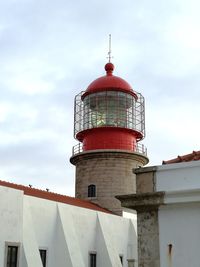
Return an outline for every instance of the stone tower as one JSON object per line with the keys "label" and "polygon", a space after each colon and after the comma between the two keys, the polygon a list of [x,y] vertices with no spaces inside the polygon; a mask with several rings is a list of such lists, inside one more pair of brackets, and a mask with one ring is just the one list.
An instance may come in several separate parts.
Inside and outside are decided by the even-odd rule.
{"label": "stone tower", "polygon": [[148,163],[148,159],[146,155],[146,149],[138,142],[145,137],[145,116],[144,99],[141,94],[133,90],[127,82],[119,77],[113,75],[114,65],[110,62],[105,65],[106,75],[95,80],[90,84],[86,90],[77,95],[75,99],[74,130],[75,137],[80,143],[73,148],[73,154],[70,160],[76,167],[76,188],[75,193],[77,198],[89,200],[101,206],[110,210],[116,214],[121,215],[122,211],[120,201],[115,198],[116,195],[132,194],[136,192],[135,179],[135,175],[133,169]]}

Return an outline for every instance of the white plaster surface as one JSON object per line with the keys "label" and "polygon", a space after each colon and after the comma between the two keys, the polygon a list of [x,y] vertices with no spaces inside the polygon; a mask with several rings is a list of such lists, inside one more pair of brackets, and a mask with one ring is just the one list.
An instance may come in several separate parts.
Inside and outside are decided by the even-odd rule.
{"label": "white plaster surface", "polygon": [[[158,215],[159,221],[160,263],[160,267],[199,267],[200,265],[200,209],[200,161],[188,162],[175,164],[171,164],[157,167],[156,178],[156,191],[165,191],[164,201],[165,205],[160,206]],[[172,247],[170,252],[169,245]]]}
{"label": "white plaster surface", "polygon": [[8,188],[0,186],[0,267],[4,267],[3,263],[4,259],[5,249],[5,242],[15,242],[21,244],[22,242],[22,235],[23,213],[23,192]]}
{"label": "white plaster surface", "polygon": [[[161,267],[189,267],[187,266],[196,267],[200,267],[199,247],[200,249],[200,204],[189,204],[187,205],[168,206],[160,209],[159,214],[159,227],[160,247],[160,251]],[[171,255],[169,253],[169,244],[172,244],[172,248]]]}
{"label": "white plaster surface", "polygon": [[31,210],[29,208],[30,206],[27,198],[25,202],[24,200],[24,207],[23,212],[24,210],[23,217],[23,239],[22,243],[23,245],[25,258],[26,260],[27,266],[32,267],[39,266],[37,267],[42,267],[42,264],[39,253],[38,246],[36,238],[34,226],[32,218]]}
{"label": "white plaster surface", "polygon": [[200,188],[200,181],[199,177],[200,169],[200,161],[192,161],[190,162],[186,162],[159,166],[157,167],[156,178],[156,191],[167,191],[186,190]]}

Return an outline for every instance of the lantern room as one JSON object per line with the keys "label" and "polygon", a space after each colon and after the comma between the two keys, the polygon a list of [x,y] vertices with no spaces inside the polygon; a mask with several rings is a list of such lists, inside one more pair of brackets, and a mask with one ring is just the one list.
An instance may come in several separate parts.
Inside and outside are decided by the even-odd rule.
{"label": "lantern room", "polygon": [[82,144],[82,150],[84,151],[100,149],[115,149],[133,151],[133,152],[137,150],[137,144],[145,135],[145,118],[144,97],[139,93],[133,90],[127,82],[121,78],[113,75],[114,65],[109,62],[105,66],[106,75],[95,80],[88,86],[87,90],[77,95],[75,99],[75,115],[74,132],[75,138],[79,140]]}

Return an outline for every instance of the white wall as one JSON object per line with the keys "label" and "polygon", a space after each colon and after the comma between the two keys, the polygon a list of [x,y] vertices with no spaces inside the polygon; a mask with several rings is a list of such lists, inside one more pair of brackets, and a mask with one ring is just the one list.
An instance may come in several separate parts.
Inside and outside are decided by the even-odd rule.
{"label": "white wall", "polygon": [[11,242],[21,243],[22,241],[22,237],[23,209],[23,193],[20,191],[0,186],[0,267],[1,267],[5,266],[3,265],[5,250],[5,242]]}
{"label": "white wall", "polygon": [[[163,207],[159,212],[159,227],[160,247],[161,267],[200,267],[200,204],[190,204],[188,205],[183,205]],[[170,257],[168,244],[172,244],[171,256]]]}
{"label": "white wall", "polygon": [[192,161],[190,162],[186,162],[159,166],[157,167],[156,178],[156,191],[169,191],[184,190],[200,188],[200,181],[199,177],[200,169],[200,161]]}
{"label": "white wall", "polygon": [[97,266],[102,267],[122,267],[118,256],[123,254],[124,262],[123,266],[127,266],[127,258],[133,257],[137,258],[137,246],[135,229],[132,220],[109,214],[86,209],[52,201],[24,195],[22,191],[4,187],[0,187],[0,225],[1,229],[0,240],[0,267],[4,267],[4,253],[5,241],[16,242],[21,242],[20,263],[20,267],[42,267],[38,248],[47,248],[48,252],[48,267],[81,267],[88,266],[89,251],[97,251]]}
{"label": "white wall", "polygon": [[[200,161],[192,161],[183,163],[171,164],[157,167],[156,178],[156,191],[165,191],[164,205],[159,207],[159,231],[160,253],[160,267],[200,267]],[[170,253],[169,249],[169,244],[172,245]]]}

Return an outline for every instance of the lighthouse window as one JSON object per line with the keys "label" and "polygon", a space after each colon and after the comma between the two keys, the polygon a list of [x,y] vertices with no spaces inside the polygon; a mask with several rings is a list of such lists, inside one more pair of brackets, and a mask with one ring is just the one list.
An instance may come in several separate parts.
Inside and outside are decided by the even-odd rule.
{"label": "lighthouse window", "polygon": [[92,184],[88,186],[88,197],[96,197],[96,186],[93,184]]}

